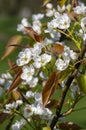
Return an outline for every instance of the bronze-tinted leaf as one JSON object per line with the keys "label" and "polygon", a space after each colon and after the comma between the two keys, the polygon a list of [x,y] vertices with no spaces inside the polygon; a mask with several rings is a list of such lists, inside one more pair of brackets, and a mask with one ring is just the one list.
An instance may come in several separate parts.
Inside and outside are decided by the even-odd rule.
{"label": "bronze-tinted leaf", "polygon": [[57,86],[58,81],[59,77],[59,72],[53,72],[48,79],[49,80],[47,80],[42,92],[42,101],[44,106],[46,106],[48,102],[53,94]]}
{"label": "bronze-tinted leaf", "polygon": [[15,78],[8,91],[9,92],[13,90],[15,88],[21,83],[22,79],[21,78],[22,70],[19,70]]}
{"label": "bronze-tinted leaf", "polygon": [[8,60],[8,64],[10,68],[8,71],[13,75],[18,73],[17,72],[22,68],[20,68],[16,65],[18,64],[16,64],[9,59]]}
{"label": "bronze-tinted leaf", "polygon": [[62,122],[64,123],[60,123],[58,127],[62,130],[81,130],[81,128],[77,125],[72,122]]}
{"label": "bronze-tinted leaf", "polygon": [[43,40],[42,36],[37,34],[31,27],[24,27],[26,33],[31,37],[38,42],[42,42]]}
{"label": "bronze-tinted leaf", "polygon": [[17,45],[21,43],[22,37],[21,35],[16,35],[12,37],[8,42],[5,49],[5,52],[1,59],[3,60],[4,59],[12,53],[16,48],[15,46],[9,46],[12,44]]}
{"label": "bronze-tinted leaf", "polygon": [[64,49],[64,46],[60,44],[56,43],[53,45],[53,47],[51,51],[54,53],[58,53],[59,54],[63,53]]}
{"label": "bronze-tinted leaf", "polygon": [[78,6],[78,0],[72,0],[72,6],[73,8],[77,6]]}
{"label": "bronze-tinted leaf", "polygon": [[52,0],[44,0],[43,2],[43,6],[44,6],[50,2]]}
{"label": "bronze-tinted leaf", "polygon": [[55,109],[56,108],[58,104],[58,100],[51,100],[46,106],[46,108],[53,109]]}
{"label": "bronze-tinted leaf", "polygon": [[78,17],[77,13],[76,15],[75,12],[72,11],[70,14],[70,12],[66,12],[68,16],[71,20],[76,21]]}

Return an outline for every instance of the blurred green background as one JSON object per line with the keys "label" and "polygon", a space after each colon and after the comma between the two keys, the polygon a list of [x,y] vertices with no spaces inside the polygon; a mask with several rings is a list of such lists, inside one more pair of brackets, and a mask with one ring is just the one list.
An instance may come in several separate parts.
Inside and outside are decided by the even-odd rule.
{"label": "blurred green background", "polygon": [[[1,58],[4,52],[5,46],[10,37],[16,34],[18,34],[17,30],[16,32],[17,24],[21,22],[21,20],[23,17],[27,17],[30,18],[33,13],[37,13],[41,10],[42,6],[42,2],[44,1],[41,0],[0,0],[0,58]],[[81,111],[80,111],[72,113],[72,114],[67,117],[67,120],[72,121],[84,128],[83,130],[86,130],[86,109]],[[0,74],[4,72],[7,72],[5,71],[9,68],[8,65],[8,58],[4,60],[0,60]],[[77,104],[76,108],[78,108],[85,107],[86,105],[86,98],[84,98]],[[9,58],[11,58],[12,61],[15,61],[16,58],[19,50],[16,50],[16,52],[12,54]],[[5,130],[5,127],[2,125],[0,125],[0,129],[3,130]],[[82,0],[80,1],[85,3],[86,6],[86,0]]]}

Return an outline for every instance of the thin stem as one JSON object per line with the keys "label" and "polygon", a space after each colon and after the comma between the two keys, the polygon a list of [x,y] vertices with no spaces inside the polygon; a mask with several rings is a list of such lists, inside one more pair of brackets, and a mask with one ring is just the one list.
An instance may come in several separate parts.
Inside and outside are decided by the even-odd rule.
{"label": "thin stem", "polygon": [[70,35],[67,34],[63,31],[57,28],[54,30],[56,30],[61,33],[65,35],[67,37],[71,38]]}
{"label": "thin stem", "polygon": [[71,40],[73,40],[76,45],[80,51],[80,45],[78,41],[76,40],[68,28],[67,30],[70,36]]}

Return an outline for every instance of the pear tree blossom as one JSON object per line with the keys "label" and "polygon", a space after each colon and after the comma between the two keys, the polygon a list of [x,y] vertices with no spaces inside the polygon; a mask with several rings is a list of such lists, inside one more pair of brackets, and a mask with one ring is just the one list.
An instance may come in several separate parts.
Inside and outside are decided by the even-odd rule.
{"label": "pear tree blossom", "polygon": [[[13,47],[12,49],[17,49],[19,46],[21,50],[16,57],[15,62],[9,61],[9,68],[6,73],[2,73],[0,76],[0,122],[4,122],[5,118],[9,120],[8,125],[7,123],[6,129],[18,130],[28,129],[35,130],[58,130],[68,128],[68,129],[79,128],[79,126],[74,124],[70,121],[66,122],[66,117],[74,111],[75,106],[86,94],[86,15],[85,17],[86,10],[86,6],[82,3],[78,1],[73,4],[74,1],[56,1],[56,5],[54,8],[52,1],[48,1],[44,0],[42,8],[43,8],[42,13],[40,12],[37,14],[32,14],[31,19],[23,18],[17,26],[17,31],[22,32],[21,35],[22,39],[26,39],[27,43],[24,45],[19,45],[19,42],[22,44],[22,40],[18,42],[15,38],[16,46],[8,45]],[[5,53],[6,58],[11,54],[13,50],[10,52],[7,47]],[[83,109],[83,105],[82,107],[79,109]]]}

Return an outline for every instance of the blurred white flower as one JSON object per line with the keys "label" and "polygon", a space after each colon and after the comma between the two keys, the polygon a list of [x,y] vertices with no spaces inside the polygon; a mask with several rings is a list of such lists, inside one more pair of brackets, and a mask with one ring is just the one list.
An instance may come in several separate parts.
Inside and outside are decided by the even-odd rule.
{"label": "blurred white flower", "polygon": [[48,9],[52,9],[53,8],[53,4],[52,3],[48,3],[47,5],[46,3],[46,8]]}
{"label": "blurred white flower", "polygon": [[32,80],[33,76],[35,72],[35,70],[33,66],[31,65],[29,66],[25,66],[22,68],[22,72],[23,71],[21,75],[21,79],[25,80],[27,83],[31,80]]}
{"label": "blurred white flower", "polygon": [[34,93],[32,91],[28,91],[27,90],[26,95],[27,98],[34,97]]}
{"label": "blurred white flower", "polygon": [[44,14],[39,13],[37,14],[33,14],[32,16],[32,20],[35,21],[40,20],[44,18]]}
{"label": "blurred white flower", "polygon": [[71,21],[67,14],[65,13],[61,15],[60,13],[60,15],[57,13],[55,13],[55,18],[57,25],[58,28],[63,29],[68,29],[70,27],[70,23]]}
{"label": "blurred white flower", "polygon": [[85,4],[80,4],[82,5],[77,6],[74,8],[73,9],[76,14],[85,14],[86,12],[86,6],[83,5]]}
{"label": "blurred white flower", "polygon": [[35,78],[31,78],[33,79],[28,82],[30,88],[31,87],[32,88],[36,86],[38,82],[38,78],[37,77]]}
{"label": "blurred white flower", "polygon": [[61,59],[57,59],[55,64],[57,68],[57,70],[63,71],[64,70],[68,67],[69,63]]}
{"label": "blurred white flower", "polygon": [[12,79],[12,77],[10,73],[8,71],[7,73],[3,73],[1,76],[2,78],[7,79]]}
{"label": "blurred white flower", "polygon": [[42,47],[43,47],[41,43],[37,42],[36,45],[35,43],[33,48],[31,48],[31,51],[33,58],[37,57],[42,51]]}
{"label": "blurred white flower", "polygon": [[37,92],[35,92],[34,95],[35,101],[39,103],[42,103],[42,94]]}
{"label": "blurred white flower", "polygon": [[34,59],[34,63],[33,64],[35,68],[39,68],[46,65],[49,61],[50,63],[51,58],[51,55],[45,54],[45,53],[35,58]]}
{"label": "blurred white flower", "polygon": [[18,66],[22,66],[26,64],[28,64],[32,57],[30,56],[32,56],[31,51],[29,48],[27,48],[25,49],[18,54],[18,60],[17,58],[16,62]]}
{"label": "blurred white flower", "polygon": [[23,104],[23,101],[21,100],[17,100],[16,103],[17,107],[18,106]]}
{"label": "blurred white flower", "polygon": [[47,10],[46,15],[47,17],[51,17],[55,15],[54,14],[56,11],[54,8],[52,9]]}
{"label": "blurred white flower", "polygon": [[33,27],[32,25],[33,30],[37,32],[39,34],[41,34],[41,29],[42,25],[40,21],[39,20],[35,20],[34,22],[33,20]]}
{"label": "blurred white flower", "polygon": [[12,130],[20,130],[26,123],[27,122],[23,119],[19,120],[21,121],[16,121],[16,123],[12,125]]}
{"label": "blurred white flower", "polygon": [[24,18],[21,20],[21,24],[18,24],[17,27],[17,31],[21,31],[21,32],[25,33],[24,28],[25,27],[31,26],[27,19],[28,18]]}
{"label": "blurred white flower", "polygon": [[64,4],[61,8],[58,4],[57,7],[57,8],[60,13],[64,12],[66,8]]}
{"label": "blurred white flower", "polygon": [[81,26],[83,31],[86,32],[86,17],[83,17],[81,20]]}
{"label": "blurred white flower", "polygon": [[57,12],[54,14],[55,18],[49,22],[48,23],[48,29],[58,28],[63,29],[68,29],[70,27],[70,23],[71,21],[67,14],[66,13],[62,14],[60,14]]}
{"label": "blurred white flower", "polygon": [[0,85],[4,85],[5,83],[5,79],[4,78],[0,78]]}

